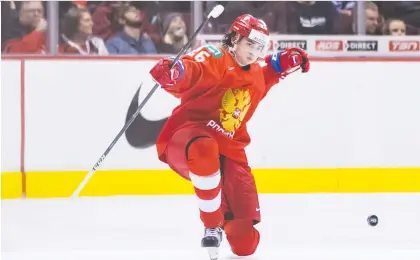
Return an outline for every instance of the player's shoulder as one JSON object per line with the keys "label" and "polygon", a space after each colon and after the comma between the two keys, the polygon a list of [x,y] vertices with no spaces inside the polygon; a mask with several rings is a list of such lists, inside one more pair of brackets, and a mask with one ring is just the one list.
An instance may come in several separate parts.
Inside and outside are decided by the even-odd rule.
{"label": "player's shoulder", "polygon": [[224,57],[226,54],[226,50],[224,48],[215,46],[216,45],[207,44],[202,47],[205,48],[208,52],[212,54],[212,56],[214,59],[218,59]]}
{"label": "player's shoulder", "polygon": [[222,61],[226,58],[226,52],[223,48],[213,45],[209,44],[198,47],[194,50],[188,54],[186,55],[194,59],[195,61],[200,62],[220,63]]}

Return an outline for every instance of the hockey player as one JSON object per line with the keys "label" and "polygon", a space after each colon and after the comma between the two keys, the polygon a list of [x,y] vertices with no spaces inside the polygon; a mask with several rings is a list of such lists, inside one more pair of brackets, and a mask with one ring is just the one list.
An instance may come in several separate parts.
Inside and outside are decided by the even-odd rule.
{"label": "hockey player", "polygon": [[[201,245],[216,254],[222,238],[223,229],[232,250],[236,255],[245,256],[253,254],[258,246],[260,235],[254,225],[260,222],[260,209],[255,182],[248,163],[244,148],[249,144],[250,140],[246,126],[260,102],[271,88],[287,75],[299,69],[303,72],[309,72],[310,64],[307,54],[301,49],[293,48],[265,57],[269,44],[268,31],[265,22],[247,14],[237,17],[222,41],[222,48],[209,45],[197,49],[178,60],[173,70],[168,69],[173,59],[164,57],[151,69],[150,74],[166,91],[181,99],[181,104],[174,109],[157,140],[157,148],[159,159],[184,178],[192,182],[198,202],[200,216],[205,228]],[[257,61],[260,57],[265,59],[265,66],[260,65]]]}

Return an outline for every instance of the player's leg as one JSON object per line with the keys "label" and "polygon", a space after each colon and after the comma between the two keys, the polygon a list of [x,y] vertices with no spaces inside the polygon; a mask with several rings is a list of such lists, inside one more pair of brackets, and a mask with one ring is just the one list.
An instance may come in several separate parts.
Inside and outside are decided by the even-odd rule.
{"label": "player's leg", "polygon": [[202,241],[202,247],[219,247],[221,240],[221,229],[218,227],[222,226],[224,220],[221,208],[221,181],[219,155],[219,150],[217,142],[203,130],[199,129],[182,129],[176,132],[168,145],[166,152],[167,161],[170,167],[182,176],[192,182],[198,202],[200,213],[200,217],[205,227],[205,235]]}
{"label": "player's leg", "polygon": [[223,202],[223,209],[225,213],[225,222],[224,229],[228,241],[234,253],[239,256],[245,256],[252,255],[257,249],[260,239],[260,235],[257,229],[253,226],[261,221],[258,196],[254,178],[248,165],[234,161],[225,157],[221,162],[222,176]]}
{"label": "player's leg", "polygon": [[223,223],[223,214],[221,208],[221,181],[219,158],[219,151],[217,142],[209,136],[196,136],[187,144],[186,151],[187,164],[189,169],[189,176],[194,187],[195,193],[198,199],[201,219],[206,228],[213,228],[220,227]]}
{"label": "player's leg", "polygon": [[253,220],[245,219],[234,219],[225,223],[224,229],[227,239],[231,247],[233,253],[239,256],[248,256],[254,254],[258,246],[260,239],[260,235],[257,229],[253,225]]}

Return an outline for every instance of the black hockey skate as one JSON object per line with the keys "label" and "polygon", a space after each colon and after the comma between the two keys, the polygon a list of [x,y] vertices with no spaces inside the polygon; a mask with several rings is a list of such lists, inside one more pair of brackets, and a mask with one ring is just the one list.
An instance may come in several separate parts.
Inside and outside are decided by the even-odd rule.
{"label": "black hockey skate", "polygon": [[215,260],[218,259],[218,249],[221,243],[222,239],[222,229],[220,228],[206,228],[205,231],[201,244],[202,247],[207,249],[209,255],[211,260]]}

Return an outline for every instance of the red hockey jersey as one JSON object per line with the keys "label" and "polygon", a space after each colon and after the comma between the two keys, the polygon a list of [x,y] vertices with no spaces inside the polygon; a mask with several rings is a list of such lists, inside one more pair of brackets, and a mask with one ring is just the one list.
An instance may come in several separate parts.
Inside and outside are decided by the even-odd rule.
{"label": "red hockey jersey", "polygon": [[165,151],[167,144],[171,137],[178,129],[188,127],[197,127],[205,129],[218,142],[220,154],[237,161],[247,162],[244,148],[251,142],[247,130],[246,123],[251,118],[259,103],[273,85],[279,82],[279,74],[270,65],[262,66],[257,63],[251,64],[249,69],[245,70],[237,64],[229,52],[224,49],[208,45],[196,50],[182,57],[185,68],[185,72],[182,79],[173,87],[165,88],[168,92],[181,99],[181,104],[175,108],[162,130],[157,141],[157,149],[160,161],[166,162]]}

